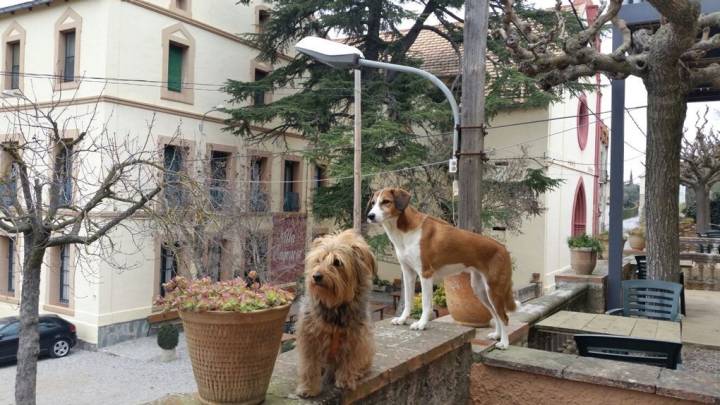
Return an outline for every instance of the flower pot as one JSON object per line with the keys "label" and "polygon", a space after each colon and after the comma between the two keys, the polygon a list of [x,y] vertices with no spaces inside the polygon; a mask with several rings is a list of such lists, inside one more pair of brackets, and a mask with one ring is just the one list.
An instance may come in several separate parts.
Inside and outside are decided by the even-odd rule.
{"label": "flower pot", "polygon": [[161,349],[160,361],[163,362],[169,362],[173,361],[177,359],[177,356],[176,349],[171,349],[167,350],[165,349]]}
{"label": "flower pot", "polygon": [[[602,248],[602,252],[598,253],[598,258],[601,259],[608,260],[609,258],[609,239],[600,239],[600,241]],[[623,237],[622,242],[620,249],[621,253],[624,249],[625,245],[627,241],[627,239]]]}
{"label": "flower pot", "polygon": [[590,275],[594,271],[597,260],[597,252],[589,248],[571,248],[571,268],[579,275]]}
{"label": "flower pot", "polygon": [[193,370],[201,401],[208,404],[257,404],[264,401],[276,359],[280,349],[284,323],[291,305],[289,305],[248,313],[216,311],[200,312],[192,312],[180,311]]}
{"label": "flower pot", "polygon": [[474,327],[484,327],[488,325],[491,318],[491,314],[488,310],[476,296],[471,286],[470,277],[469,273],[461,273],[456,275],[445,277],[443,283],[445,290],[447,305],[450,314],[455,321],[461,324]]}
{"label": "flower pot", "polygon": [[641,251],[645,249],[645,239],[643,236],[635,235],[630,235],[629,238],[629,244],[632,249]]}

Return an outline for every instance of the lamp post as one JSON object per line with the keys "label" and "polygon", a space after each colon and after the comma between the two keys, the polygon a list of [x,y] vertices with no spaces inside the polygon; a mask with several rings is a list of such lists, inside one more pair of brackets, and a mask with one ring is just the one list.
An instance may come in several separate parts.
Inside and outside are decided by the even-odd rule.
{"label": "lamp post", "polygon": [[294,46],[297,51],[334,68],[353,68],[355,72],[355,87],[354,92],[355,96],[354,155],[354,195],[353,216],[354,228],[359,231],[362,222],[361,213],[361,138],[360,127],[361,113],[360,104],[361,84],[359,67],[364,67],[391,70],[419,75],[429,80],[442,91],[451,106],[454,122],[452,155],[449,161],[449,173],[457,173],[457,157],[459,142],[458,130],[460,123],[459,108],[451,92],[443,82],[435,76],[424,70],[407,66],[375,61],[365,59],[361,51],[354,47],[317,37],[310,36],[304,38]]}

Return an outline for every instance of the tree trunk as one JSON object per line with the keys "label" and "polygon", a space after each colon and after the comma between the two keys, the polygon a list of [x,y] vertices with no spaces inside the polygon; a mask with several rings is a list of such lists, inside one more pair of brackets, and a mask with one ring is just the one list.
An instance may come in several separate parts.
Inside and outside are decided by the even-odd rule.
{"label": "tree trunk", "polygon": [[677,73],[674,67],[668,68],[653,71],[645,82],[648,93],[647,121],[648,125],[646,160],[646,192],[645,197],[647,254],[649,278],[677,282],[679,278],[679,207],[680,155],[683,126],[687,110],[686,99],[689,90]]}
{"label": "tree trunk", "polygon": [[696,204],[696,231],[699,233],[703,233],[709,230],[711,221],[710,210],[710,202],[709,193],[705,186],[706,185],[699,185],[694,188]]}
{"label": "tree trunk", "polygon": [[39,246],[33,243],[32,235],[25,235],[24,241],[25,245],[22,288],[20,307],[20,320],[21,324],[18,347],[15,392],[16,405],[34,405],[36,401],[36,387],[37,359],[39,352],[39,340],[38,329],[39,303],[41,269],[46,248],[43,243]]}

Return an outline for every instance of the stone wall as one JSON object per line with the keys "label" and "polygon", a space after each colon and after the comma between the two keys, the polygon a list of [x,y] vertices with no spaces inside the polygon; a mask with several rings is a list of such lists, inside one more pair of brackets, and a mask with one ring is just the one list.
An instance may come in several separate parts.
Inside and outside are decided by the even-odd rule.
{"label": "stone wall", "polygon": [[677,370],[672,370],[651,366],[542,351],[518,347],[511,347],[506,351],[494,350],[479,354],[478,363],[473,365],[471,377],[471,401],[476,404],[594,404],[685,404],[690,401],[704,403],[720,403],[720,382],[715,375]]}

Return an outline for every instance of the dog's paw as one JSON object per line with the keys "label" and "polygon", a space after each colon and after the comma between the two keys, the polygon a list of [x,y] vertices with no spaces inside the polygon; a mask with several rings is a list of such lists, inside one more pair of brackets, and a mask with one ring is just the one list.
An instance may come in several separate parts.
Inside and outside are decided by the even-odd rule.
{"label": "dog's paw", "polygon": [[499,338],[500,337],[498,332],[492,332],[488,333],[487,337],[492,340],[498,340]]}
{"label": "dog's paw", "polygon": [[415,330],[424,330],[426,327],[428,322],[420,320],[417,321],[411,324],[410,329]]}
{"label": "dog's paw", "polygon": [[507,342],[500,341],[495,344],[495,348],[503,350],[507,349],[509,346],[508,342]]}
{"label": "dog's paw", "polygon": [[303,398],[312,397],[318,396],[321,392],[321,388],[311,388],[302,386],[298,386],[295,392],[296,395]]}
{"label": "dog's paw", "polygon": [[357,381],[355,379],[351,378],[336,378],[335,385],[337,388],[342,389],[353,390],[355,389],[357,385]]}
{"label": "dog's paw", "polygon": [[396,318],[392,318],[391,323],[395,325],[403,325],[406,323],[407,319],[408,318],[400,317],[394,317]]}

